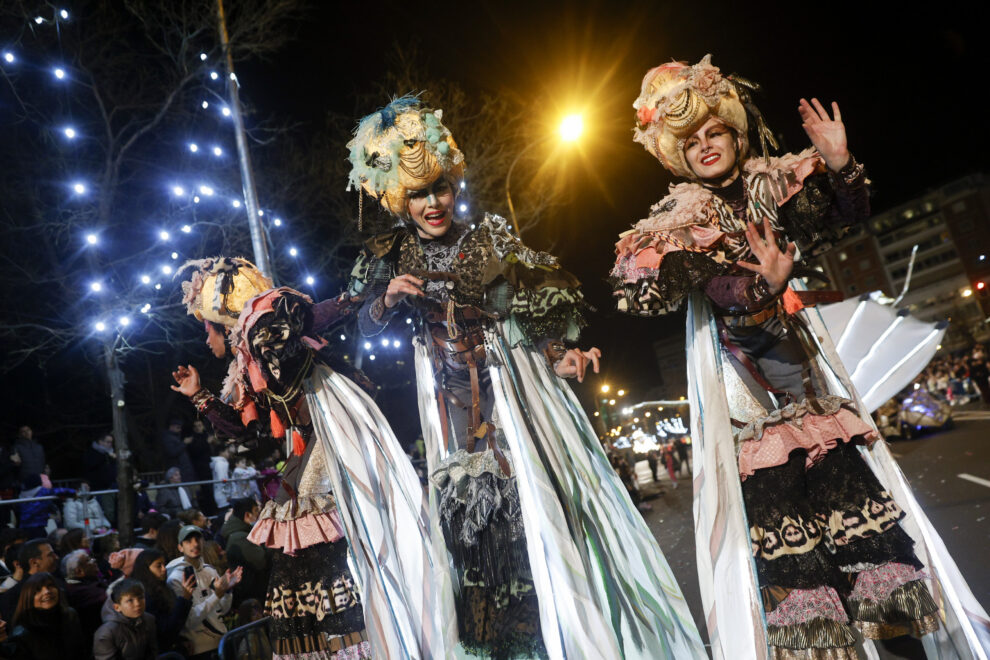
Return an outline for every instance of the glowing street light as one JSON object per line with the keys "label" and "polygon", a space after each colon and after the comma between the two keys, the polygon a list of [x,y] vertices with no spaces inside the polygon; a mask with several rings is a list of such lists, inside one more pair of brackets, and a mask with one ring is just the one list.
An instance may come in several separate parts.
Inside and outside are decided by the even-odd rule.
{"label": "glowing street light", "polygon": [[90,233],[85,236],[86,242],[90,245],[96,245],[98,242],[98,236],[94,233]]}
{"label": "glowing street light", "polygon": [[72,186],[72,190],[77,194],[81,195],[86,193],[87,191],[86,185],[80,182],[75,182]]}
{"label": "glowing street light", "polygon": [[559,132],[562,140],[569,142],[576,141],[581,135],[583,131],[583,117],[579,114],[571,114],[563,118],[559,127]]}
{"label": "glowing street light", "polygon": [[601,392],[604,393],[608,393],[610,390],[610,386],[607,384],[603,384],[601,387]]}
{"label": "glowing street light", "polygon": [[315,284],[315,278],[312,276],[307,276],[305,280],[307,285],[311,286]]}
{"label": "glowing street light", "polygon": [[69,126],[64,128],[63,131],[64,135],[69,139],[73,139],[78,135],[73,127]]}
{"label": "glowing street light", "polygon": [[617,391],[617,395],[620,397],[624,396],[626,392],[625,391],[624,389],[620,389]]}
{"label": "glowing street light", "polygon": [[65,70],[59,67],[53,70],[54,75],[57,79],[62,80],[64,79],[66,75]]}

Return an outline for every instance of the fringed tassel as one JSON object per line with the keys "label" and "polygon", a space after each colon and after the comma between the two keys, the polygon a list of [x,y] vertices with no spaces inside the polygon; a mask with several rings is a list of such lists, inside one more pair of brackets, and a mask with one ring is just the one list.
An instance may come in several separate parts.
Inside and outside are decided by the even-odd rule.
{"label": "fringed tassel", "polygon": [[768,637],[768,643],[773,646],[791,649],[823,649],[847,647],[855,645],[855,637],[849,625],[825,618],[816,618],[804,623],[781,626],[768,625],[767,629]]}
{"label": "fringed tassel", "polygon": [[301,433],[298,429],[294,428],[292,430],[292,453],[296,456],[302,456],[305,452],[306,446]]}
{"label": "fringed tassel", "polygon": [[869,599],[855,600],[850,599],[848,605],[854,623],[862,632],[865,637],[872,639],[886,639],[908,634],[919,636],[935,631],[938,627],[938,607],[923,581],[917,580],[902,585],[893,591],[888,598],[881,601],[874,601]]}

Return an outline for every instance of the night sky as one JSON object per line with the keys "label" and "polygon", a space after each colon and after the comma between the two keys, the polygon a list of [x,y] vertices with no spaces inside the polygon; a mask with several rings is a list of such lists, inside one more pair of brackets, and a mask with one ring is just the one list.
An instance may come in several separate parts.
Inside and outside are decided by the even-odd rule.
{"label": "night sky", "polygon": [[325,111],[353,112],[353,93],[365,91],[384,70],[384,55],[394,43],[418,46],[435,75],[453,79],[469,90],[488,90],[515,96],[538,95],[555,99],[558,107],[585,111],[584,161],[566,163],[571,200],[530,241],[536,248],[555,243],[558,257],[583,280],[589,300],[597,307],[585,339],[604,348],[606,380],[643,392],[659,378],[649,341],[665,332],[683,334],[683,313],[661,320],[631,319],[612,314],[606,278],[616,235],[647,214],[650,205],[663,196],[671,179],[655,160],[630,138],[635,116],[631,106],[646,70],[672,58],[694,62],[711,52],[716,66],[764,85],[758,104],[772,130],[783,135],[788,151],[808,146],[796,109],[800,97],[812,95],[841,104],[851,149],[874,180],[874,210],[889,208],[953,178],[982,169],[988,141],[975,103],[985,85],[987,59],[978,31],[984,22],[967,8],[947,2],[917,10],[889,3],[503,2],[329,3],[300,26],[297,40],[272,62],[241,67],[246,92],[261,110],[317,125]]}
{"label": "night sky", "polygon": [[[356,108],[355,96],[365,96],[385,74],[387,54],[396,46],[417,48],[436,78],[453,80],[470,93],[495,93],[517,99],[549,99],[545,113],[533,122],[551,122],[564,111],[582,111],[586,117],[580,155],[550,165],[564,172],[569,198],[527,241],[536,249],[553,245],[564,266],[581,278],[589,302],[596,307],[582,343],[601,347],[605,356],[603,376],[575,389],[584,395],[604,381],[628,389],[635,400],[660,379],[650,342],[663,335],[683,338],[684,314],[649,320],[614,315],[605,278],[613,261],[613,246],[618,234],[646,215],[650,206],[663,196],[671,179],[654,158],[632,141],[633,105],[646,70],[671,59],[693,62],[712,52],[714,65],[762,84],[766,92],[756,100],[772,130],[783,135],[786,149],[796,151],[808,146],[796,109],[802,95],[840,103],[848,130],[851,150],[865,165],[874,183],[874,210],[887,209],[959,176],[986,169],[987,131],[979,98],[986,96],[985,16],[974,15],[968,6],[941,3],[918,9],[888,3],[538,2],[313,2],[304,18],[287,26],[295,40],[268,60],[238,63],[243,99],[256,110],[254,118],[283,120],[301,133],[321,130],[328,111],[358,118],[389,100]],[[6,399],[16,407],[18,382],[8,382]],[[353,222],[353,218],[321,218],[333,236],[332,223]],[[346,180],[326,180],[327,187],[344,188]],[[97,414],[96,425],[109,416],[105,409]],[[339,159],[347,158],[343,143],[338,145]],[[470,185],[472,153],[466,153]],[[484,200],[474,200],[474,208],[484,210]],[[394,95],[420,90],[395,89]],[[168,379],[166,372],[149,377]]]}

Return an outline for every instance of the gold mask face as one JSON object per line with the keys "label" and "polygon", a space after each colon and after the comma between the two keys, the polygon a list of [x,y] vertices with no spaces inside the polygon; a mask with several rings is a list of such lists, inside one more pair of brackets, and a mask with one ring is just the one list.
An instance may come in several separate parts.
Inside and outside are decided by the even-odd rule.
{"label": "gold mask face", "polygon": [[186,262],[179,272],[190,266],[196,268],[191,280],[182,283],[184,295],[183,302],[187,303],[187,311],[200,321],[205,320],[231,327],[237,324],[237,319],[247,302],[258,295],[273,288],[273,282],[266,277],[249,261],[239,258],[216,257],[217,258]]}

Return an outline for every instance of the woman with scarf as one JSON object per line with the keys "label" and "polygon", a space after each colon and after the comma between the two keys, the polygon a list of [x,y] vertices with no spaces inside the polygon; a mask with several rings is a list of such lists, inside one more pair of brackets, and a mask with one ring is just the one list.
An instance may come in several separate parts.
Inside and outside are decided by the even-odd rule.
{"label": "woman with scarf", "polygon": [[352,272],[351,295],[362,299],[358,325],[365,336],[379,335],[397,316],[414,318],[418,336],[415,348],[420,417],[425,441],[433,506],[444,536],[434,542],[451,557],[457,616],[444,616],[450,638],[456,635],[466,652],[487,657],[624,658],[704,657],[704,650],[681,594],[660,551],[604,455],[599,440],[564,378],[583,378],[589,365],[597,372],[600,352],[567,347],[578,339],[585,304],[576,278],[561,268],[553,256],[530,249],[514,236],[500,217],[487,215],[475,224],[454,220],[454,200],[463,183],[464,157],[442,119],[442,111],[423,107],[416,97],[403,97],[362,119],[350,144],[351,182],[376,201],[395,223],[391,230],[370,237]]}
{"label": "woman with scarf", "polygon": [[[813,148],[771,159],[766,148],[775,141],[751,99],[754,84],[722,74],[707,56],[695,66],[672,62],[648,71],[636,104],[638,124],[634,137],[674,175],[685,178],[616,244],[617,260],[612,273],[619,310],[648,317],[675,310],[688,299],[688,361],[693,437],[698,561],[705,611],[716,657],[738,657],[742,648],[762,658],[768,645],[773,658],[857,658],[857,639],[889,640],[920,653],[922,644],[903,637],[936,633],[941,618],[953,633],[970,626],[952,642],[943,631],[924,644],[972,644],[973,627],[964,614],[967,589],[940,545],[915,544],[934,535],[867,414],[863,412],[820,319],[810,308],[830,295],[806,290],[796,278],[816,275],[799,261],[828,249],[851,224],[869,217],[869,184],[862,167],[849,152],[840,110],[802,99],[798,111]],[[940,613],[931,590],[938,589],[952,607]],[[751,139],[761,142],[763,156],[751,154]]]}

